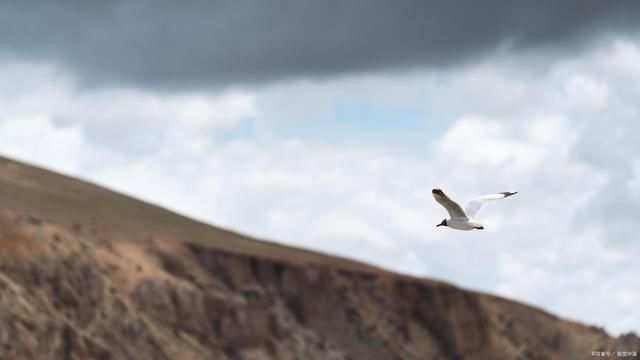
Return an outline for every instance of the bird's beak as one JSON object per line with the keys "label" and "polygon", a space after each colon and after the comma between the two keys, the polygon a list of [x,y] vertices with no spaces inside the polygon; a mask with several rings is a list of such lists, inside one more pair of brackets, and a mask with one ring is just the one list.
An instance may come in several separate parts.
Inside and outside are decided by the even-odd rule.
{"label": "bird's beak", "polygon": [[438,227],[443,226],[443,224],[441,223],[435,226]]}

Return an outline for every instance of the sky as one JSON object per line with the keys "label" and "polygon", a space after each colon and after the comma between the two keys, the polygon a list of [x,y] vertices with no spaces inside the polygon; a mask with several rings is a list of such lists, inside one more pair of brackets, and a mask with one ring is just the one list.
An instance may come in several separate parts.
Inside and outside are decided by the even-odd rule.
{"label": "sky", "polygon": [[[522,301],[570,319],[600,326],[615,334],[640,330],[639,242],[636,227],[640,214],[640,33],[640,3],[633,1],[484,1],[482,7],[461,1],[351,1],[333,2],[280,1],[274,4],[239,1],[114,1],[110,2],[44,1],[3,2],[0,6],[0,154],[101,184],[207,222],[253,236],[366,261],[395,271],[442,280],[460,286]],[[485,231],[461,232],[436,226],[447,215],[430,194],[435,186],[462,203],[478,195],[499,191],[519,191],[518,195],[487,206],[480,214]]]}

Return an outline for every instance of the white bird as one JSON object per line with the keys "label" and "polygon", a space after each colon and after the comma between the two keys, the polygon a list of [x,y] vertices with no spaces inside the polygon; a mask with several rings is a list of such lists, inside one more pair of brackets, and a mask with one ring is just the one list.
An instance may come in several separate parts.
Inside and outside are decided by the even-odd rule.
{"label": "white bird", "polygon": [[467,205],[465,210],[463,211],[459,204],[452,200],[439,188],[432,189],[432,194],[436,201],[446,209],[450,216],[435,227],[444,226],[460,230],[471,230],[476,229],[480,230],[484,229],[484,225],[474,219],[481,208],[487,201],[498,200],[517,194],[517,192],[505,192],[480,196],[470,201]]}

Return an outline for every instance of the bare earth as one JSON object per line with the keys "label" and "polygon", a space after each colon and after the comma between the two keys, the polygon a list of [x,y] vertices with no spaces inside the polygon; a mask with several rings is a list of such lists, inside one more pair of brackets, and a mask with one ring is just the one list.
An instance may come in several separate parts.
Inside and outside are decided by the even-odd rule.
{"label": "bare earth", "polygon": [[467,291],[444,283],[400,275],[357,262],[254,239],[204,224],[91,184],[6,159],[0,158],[0,269],[0,359],[396,359],[592,359],[591,351],[640,351],[640,339],[631,333],[614,339],[600,329],[561,319],[535,308],[493,296]]}

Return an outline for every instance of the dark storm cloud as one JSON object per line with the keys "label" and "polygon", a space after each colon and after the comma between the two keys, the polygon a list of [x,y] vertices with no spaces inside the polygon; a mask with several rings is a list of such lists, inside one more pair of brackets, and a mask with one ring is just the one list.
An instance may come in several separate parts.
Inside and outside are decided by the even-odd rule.
{"label": "dark storm cloud", "polygon": [[516,49],[577,43],[603,30],[620,30],[639,20],[640,2],[631,0],[518,1],[514,0],[464,1],[406,0],[284,1],[118,1],[97,0],[93,1],[11,1],[0,4],[0,51],[19,58],[55,62],[76,72],[83,80],[91,82],[121,82],[140,86],[179,87],[202,86],[220,86],[260,82],[304,76],[319,77],[350,73],[424,66],[447,66],[480,55],[486,55],[499,48]]}

